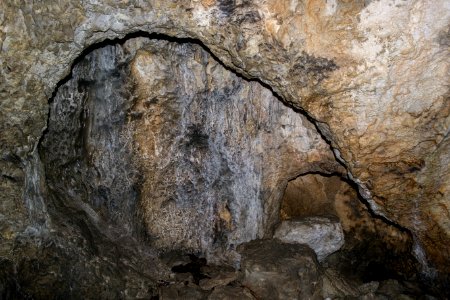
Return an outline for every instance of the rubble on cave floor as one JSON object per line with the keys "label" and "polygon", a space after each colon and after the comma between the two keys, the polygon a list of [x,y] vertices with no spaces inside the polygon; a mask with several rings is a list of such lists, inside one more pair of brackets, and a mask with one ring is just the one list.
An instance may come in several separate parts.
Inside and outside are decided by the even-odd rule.
{"label": "rubble on cave floor", "polygon": [[314,251],[306,244],[286,243],[276,239],[256,240],[240,245],[237,250],[241,258],[240,267],[236,269],[230,266],[209,265],[205,259],[194,255],[188,255],[181,252],[172,252],[165,255],[162,259],[173,272],[171,281],[160,283],[159,294],[159,299],[436,299],[432,296],[425,294],[423,288],[418,282],[413,280],[389,278],[387,273],[384,279],[367,281],[362,278],[357,278],[347,273],[340,260],[346,255],[344,250],[339,250],[320,263]]}

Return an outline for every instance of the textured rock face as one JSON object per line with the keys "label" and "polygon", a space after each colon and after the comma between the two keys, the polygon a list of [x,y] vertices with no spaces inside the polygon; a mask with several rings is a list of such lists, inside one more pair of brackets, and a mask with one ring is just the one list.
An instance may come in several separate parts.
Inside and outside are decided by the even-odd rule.
{"label": "textured rock face", "polygon": [[274,237],[286,243],[295,243],[308,245],[316,254],[320,262],[329,255],[340,249],[344,244],[344,233],[338,220],[333,220],[329,218],[319,217],[312,217],[293,221],[283,221],[277,228],[275,232]]}
{"label": "textured rock face", "polygon": [[[118,1],[53,1],[27,2],[1,1],[0,6],[0,97],[1,193],[2,237],[7,248],[14,235],[43,217],[31,213],[23,204],[23,194],[29,195],[33,189],[28,176],[37,169],[33,153],[46,125],[48,107],[47,102],[59,81],[67,75],[73,61],[87,47],[108,38],[116,38],[138,30],[199,39],[226,65],[250,77],[256,77],[268,84],[287,101],[307,111],[318,123],[323,133],[330,141],[375,211],[408,228],[415,234],[418,250],[425,263],[428,259],[442,272],[448,272],[450,264],[448,249],[450,234],[448,223],[449,199],[448,135],[450,108],[448,89],[449,23],[450,10],[448,0],[388,1],[322,1],[316,0],[294,1],[185,1],[177,3],[165,1]],[[45,210],[41,204],[41,211],[45,219]]]}
{"label": "textured rock face", "polygon": [[52,102],[48,127],[40,149],[46,171],[49,197],[83,210],[91,221],[101,226],[105,224],[127,234],[148,235],[152,240],[152,246],[164,250],[183,249],[190,252],[206,254],[209,261],[222,260],[235,264],[234,254],[225,254],[226,250],[232,250],[235,245],[271,234],[271,229],[278,219],[281,195],[288,179],[299,173],[316,171],[335,172],[341,170],[329,147],[308,120],[276,99],[272,92],[256,81],[250,82],[227,70],[198,45],[137,38],[129,40],[122,45],[106,46],[92,52],[75,66],[72,77],[59,88]]}
{"label": "textured rock face", "polygon": [[208,299],[212,299],[210,300],[216,299],[218,300],[235,299],[251,300],[255,299],[250,292],[247,291],[242,288],[232,287],[226,286],[224,287],[216,288],[211,294]]}
{"label": "textured rock face", "polygon": [[136,79],[137,100],[130,114],[137,116],[132,123],[137,154],[136,164],[140,164],[141,175],[144,181],[141,193],[144,218],[150,235],[156,237],[158,246],[167,248],[180,247],[203,252],[239,244],[269,234],[272,226],[277,222],[281,195],[288,179],[300,173],[322,170],[326,172],[339,171],[340,167],[329,148],[309,121],[277,100],[270,91],[257,82],[248,82],[227,70],[198,46],[162,42],[145,45],[133,59],[132,72]]}

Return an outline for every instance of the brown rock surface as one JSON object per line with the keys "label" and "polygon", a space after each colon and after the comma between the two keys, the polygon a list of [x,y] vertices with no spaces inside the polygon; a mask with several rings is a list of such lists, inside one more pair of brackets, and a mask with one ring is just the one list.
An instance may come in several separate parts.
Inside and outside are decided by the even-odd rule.
{"label": "brown rock surface", "polygon": [[252,300],[256,299],[247,289],[238,287],[224,286],[225,287],[221,287],[215,288],[208,298],[208,299],[213,300],[222,300],[233,299]]}
{"label": "brown rock surface", "polygon": [[13,237],[33,222],[45,219],[45,205],[40,205],[40,213],[35,214],[23,208],[22,195],[30,195],[29,175],[36,170],[38,163],[32,154],[46,126],[48,107],[47,102],[59,82],[67,75],[74,60],[88,47],[103,40],[118,38],[137,31],[156,32],[183,38],[187,37],[201,40],[224,64],[248,77],[255,77],[269,85],[287,102],[305,110],[315,120],[346,166],[374,211],[411,230],[416,236],[418,253],[422,253],[424,265],[428,260],[444,274],[450,269],[450,256],[447,250],[450,240],[448,205],[450,199],[449,188],[448,141],[450,106],[448,87],[450,9],[446,0],[432,1],[428,0],[406,1],[394,0],[372,1],[322,1],[316,0],[294,1],[263,0],[259,1],[113,1],[47,1],[31,2],[1,1],[0,6],[0,145],[2,245],[10,245]]}
{"label": "brown rock surface", "polygon": [[257,299],[321,299],[322,287],[322,279],[315,253],[306,245],[284,243],[276,239],[271,240],[257,240],[241,245],[239,251],[242,256],[242,262],[241,266],[242,274],[242,285],[251,290]]}
{"label": "brown rock surface", "polygon": [[[133,38],[118,44],[101,46],[81,58],[51,99],[48,127],[38,147],[27,162],[25,206],[29,213],[29,224],[23,232],[1,236],[6,242],[2,253],[21,270],[17,280],[25,293],[41,297],[48,297],[43,287],[61,279],[64,283],[54,293],[64,295],[72,287],[88,298],[97,295],[94,288],[86,287],[84,283],[87,277],[116,297],[132,298],[136,296],[149,297],[156,293],[156,280],[168,280],[168,271],[159,262],[155,250],[182,250],[207,256],[210,262],[239,263],[239,257],[233,250],[236,244],[271,234],[271,229],[278,219],[281,194],[288,179],[300,172],[336,172],[343,169],[335,160],[332,152],[310,121],[276,99],[272,92],[255,81],[248,81],[227,70],[199,45],[191,43],[175,43],[165,39]],[[183,297],[192,293],[200,297],[206,295],[196,287],[183,289],[183,284],[175,284],[158,292],[165,297]],[[28,265],[40,263],[57,274],[35,284],[30,279],[41,274]],[[39,244],[49,241],[59,245],[39,257]],[[234,280],[229,278],[211,278],[209,288]],[[53,271],[62,265],[77,271],[69,274]],[[128,272],[129,276],[104,280],[111,277],[110,272]],[[185,274],[177,274],[176,281],[193,281]],[[94,275],[92,269],[100,269]],[[112,264],[116,258],[120,263]],[[86,271],[79,271],[85,265]]]}
{"label": "brown rock surface", "polygon": [[[413,248],[413,236],[406,230],[373,215],[368,208],[359,198],[354,188],[347,181],[336,175],[306,174],[298,177],[289,182],[282,201],[281,218],[285,220],[291,220],[303,222],[309,219],[313,220],[319,217],[326,217],[340,222],[346,240],[341,250],[330,258],[330,262],[325,262],[324,265],[337,263],[340,273],[344,273],[356,280],[383,280],[388,276],[394,274],[400,278],[408,279],[413,278],[417,275],[417,260],[412,256]],[[319,238],[316,243],[319,247],[323,247],[340,235],[336,234],[332,239],[323,241]],[[312,222],[313,228],[320,228],[319,224]],[[305,239],[309,236],[305,234],[300,238]],[[310,245],[314,250],[315,246]]]}

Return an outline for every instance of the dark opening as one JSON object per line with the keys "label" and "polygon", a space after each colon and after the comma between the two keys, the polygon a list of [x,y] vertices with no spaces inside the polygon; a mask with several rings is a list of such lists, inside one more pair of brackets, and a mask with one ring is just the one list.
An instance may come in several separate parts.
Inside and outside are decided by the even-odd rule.
{"label": "dark opening", "polygon": [[351,278],[364,282],[381,281],[390,279],[407,280],[416,280],[417,261],[411,253],[412,245],[411,235],[405,230],[374,216],[362,200],[354,186],[341,176],[313,173],[302,175],[290,181],[287,186],[281,203],[280,220],[293,220],[316,216],[338,218],[342,226],[345,237],[345,243],[341,250],[329,256],[323,264],[327,267],[336,268]]}

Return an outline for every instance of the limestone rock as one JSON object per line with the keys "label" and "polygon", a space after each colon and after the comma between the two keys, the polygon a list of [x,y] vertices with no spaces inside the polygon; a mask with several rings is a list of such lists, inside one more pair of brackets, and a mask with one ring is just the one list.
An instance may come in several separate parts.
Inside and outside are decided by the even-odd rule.
{"label": "limestone rock", "polygon": [[320,217],[311,217],[299,220],[283,221],[275,231],[274,238],[280,239],[282,241],[288,243],[306,244],[314,250],[320,262],[330,254],[338,250],[343,246],[345,241],[342,227],[339,221],[328,218]]}
{"label": "limestone rock", "polygon": [[294,244],[286,244],[274,239],[275,240],[257,240],[241,245],[239,251],[242,256],[241,270],[243,274],[242,283],[244,286],[251,290],[253,295],[259,299],[321,299],[321,280],[319,268],[314,252],[308,247],[304,245]]}
{"label": "limestone rock", "polygon": [[379,282],[375,281],[370,282],[361,284],[344,276],[340,273],[332,269],[327,269],[323,271],[322,290],[323,288],[322,295],[324,298],[339,299],[347,297],[358,297],[358,299],[370,299],[377,290],[379,286]]}
{"label": "limestone rock", "polygon": [[226,247],[265,236],[278,219],[279,202],[286,181],[297,173],[318,170],[329,172],[341,170],[329,148],[309,121],[278,101],[271,91],[254,81],[247,81],[227,70],[205,51],[196,45],[130,40],[125,46],[139,45],[139,50],[132,61],[131,70],[135,83],[136,99],[130,114],[135,115],[129,126],[134,133],[135,162],[144,180],[141,190],[141,205],[149,233],[157,239],[156,244],[164,248],[178,247],[209,252],[214,248]]}
{"label": "limestone rock", "polygon": [[[450,123],[449,78],[449,34],[450,8],[446,0],[319,1],[315,0],[293,1],[266,0],[250,1],[111,1],[53,1],[0,1],[0,189],[3,246],[2,255],[11,259],[12,239],[46,215],[42,205],[25,205],[31,192],[30,175],[39,162],[34,158],[48,119],[48,100],[69,73],[73,63],[82,52],[107,39],[123,38],[128,34],[162,33],[172,37],[196,39],[204,44],[227,66],[247,77],[256,78],[270,86],[287,102],[305,111],[316,123],[375,212],[412,231],[416,239],[416,248],[428,270],[435,268],[444,276],[450,269],[450,253],[446,250],[450,242],[448,219],[448,152],[446,148]],[[32,208],[42,208],[39,214]]]}
{"label": "limestone rock", "polygon": [[330,269],[326,269],[323,273],[322,287],[323,291],[322,294],[324,298],[329,298],[333,299],[347,297],[345,296],[357,297],[360,295],[357,283],[350,281],[345,278],[340,274]]}
{"label": "limestone rock", "polygon": [[91,53],[74,68],[72,78],[62,85],[53,99],[47,132],[40,148],[49,186],[49,194],[63,202],[79,206],[86,211],[93,221],[100,224],[107,223],[133,233],[139,233],[144,225],[145,233],[153,238],[152,246],[164,250],[182,249],[207,254],[209,260],[235,260],[224,252],[234,245],[265,236],[277,221],[281,195],[286,181],[297,173],[314,171],[331,172],[342,171],[328,146],[308,120],[276,99],[272,92],[256,81],[248,81],[227,70],[199,45],[136,38],[119,45],[103,47]]}

